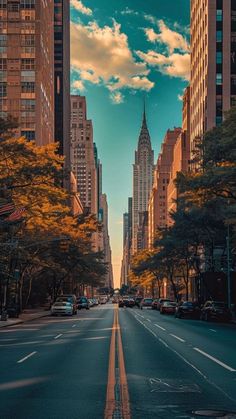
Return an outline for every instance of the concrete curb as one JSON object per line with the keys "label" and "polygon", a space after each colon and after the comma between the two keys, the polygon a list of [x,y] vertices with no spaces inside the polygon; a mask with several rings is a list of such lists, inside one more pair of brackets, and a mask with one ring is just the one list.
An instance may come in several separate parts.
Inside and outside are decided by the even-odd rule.
{"label": "concrete curb", "polygon": [[8,321],[4,322],[5,321],[0,321],[0,329],[4,327],[11,327],[20,324],[28,322],[44,317],[48,316],[50,313],[50,311],[46,311],[44,312],[39,314],[31,315],[33,316],[25,319],[23,318],[19,318],[15,320],[9,321],[12,323],[8,323]]}

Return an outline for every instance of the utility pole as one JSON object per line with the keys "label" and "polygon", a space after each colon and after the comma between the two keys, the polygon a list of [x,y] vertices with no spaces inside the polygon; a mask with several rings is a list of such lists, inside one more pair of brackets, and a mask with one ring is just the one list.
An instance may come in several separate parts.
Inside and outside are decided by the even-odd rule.
{"label": "utility pole", "polygon": [[229,311],[231,308],[231,274],[230,257],[230,232],[229,223],[227,226],[227,235],[226,239],[227,245],[227,287],[228,301],[228,305]]}

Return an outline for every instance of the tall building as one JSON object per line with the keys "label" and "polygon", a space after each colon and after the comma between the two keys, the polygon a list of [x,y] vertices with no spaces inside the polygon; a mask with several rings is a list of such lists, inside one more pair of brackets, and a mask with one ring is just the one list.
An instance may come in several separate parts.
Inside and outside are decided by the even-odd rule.
{"label": "tall building", "polygon": [[71,168],[76,178],[78,191],[79,192],[82,204],[85,209],[92,214],[98,215],[98,190],[97,167],[97,163],[95,157],[95,150],[93,140],[93,130],[92,121],[87,119],[86,100],[85,96],[71,96],[71,139],[70,148]]}
{"label": "tall building", "polygon": [[127,237],[128,237],[129,220],[129,215],[128,213],[124,213],[123,216],[123,246],[125,245]]}
{"label": "tall building", "polygon": [[17,132],[18,135],[23,135],[30,140],[36,140],[37,145],[43,145],[54,141],[54,19],[54,0],[41,1],[29,0],[1,0],[0,5],[0,72],[1,76],[0,87],[0,116],[4,118],[9,114],[16,119],[19,125]]}
{"label": "tall building", "polygon": [[236,0],[191,0],[191,96],[190,116],[191,114],[190,129],[191,152],[194,152],[196,141],[200,140],[203,133],[220,124],[221,124],[224,111],[228,110],[231,106],[236,104]]}
{"label": "tall building", "polygon": [[60,154],[65,156],[65,167],[66,171],[70,172],[70,0],[54,0],[54,78],[55,110],[55,141],[59,142],[59,150]]}
{"label": "tall building", "polygon": [[132,253],[135,254],[138,250],[138,245],[137,236],[139,225],[139,213],[147,212],[150,194],[152,187],[153,183],[154,161],[154,153],[152,149],[151,142],[146,120],[146,114],[144,109],[141,131],[139,136],[138,145],[137,151],[135,151],[135,162],[133,166],[133,196],[132,219]]}
{"label": "tall building", "polygon": [[154,174],[154,184],[151,193],[148,206],[148,247],[152,248],[157,228],[164,228],[167,226],[168,206],[168,186],[170,181],[170,177],[173,160],[174,147],[178,138],[182,131],[181,128],[175,128],[172,130],[168,130],[163,141],[160,154],[159,154]]}
{"label": "tall building", "polygon": [[190,167],[190,87],[188,86],[185,90],[183,98],[182,117],[182,131],[179,135],[174,146],[173,155],[173,160],[170,173],[170,177],[168,186],[167,191],[167,225],[172,225],[173,221],[171,217],[172,212],[176,211],[178,194],[177,187],[175,182],[178,172],[187,172]]}
{"label": "tall building", "polygon": [[114,288],[113,277],[112,259],[112,255],[110,243],[110,239],[108,229],[108,207],[107,198],[106,194],[102,194],[100,200],[102,213],[103,235],[103,243],[104,261],[107,265],[107,273],[105,277],[105,282],[104,286],[110,288]]}
{"label": "tall building", "polygon": [[121,271],[120,284],[121,288],[123,284],[128,286],[128,278],[130,267],[131,252],[132,242],[132,197],[128,197],[128,212],[123,215],[123,253]]}

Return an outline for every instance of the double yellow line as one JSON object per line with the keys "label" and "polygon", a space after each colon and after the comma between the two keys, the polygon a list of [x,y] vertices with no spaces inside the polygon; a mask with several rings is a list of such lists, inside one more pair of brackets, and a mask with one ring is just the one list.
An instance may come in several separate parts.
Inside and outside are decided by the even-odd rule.
{"label": "double yellow line", "polygon": [[[120,328],[119,324],[118,307],[114,308],[114,319],[113,323],[110,347],[109,361],[108,378],[107,388],[106,403],[104,419],[112,419],[115,412],[119,413],[123,419],[131,419],[130,411],[129,396],[127,378],[125,368],[123,349]],[[117,400],[115,388],[118,384],[119,388],[119,397]],[[116,372],[116,371],[118,371],[118,378]]]}

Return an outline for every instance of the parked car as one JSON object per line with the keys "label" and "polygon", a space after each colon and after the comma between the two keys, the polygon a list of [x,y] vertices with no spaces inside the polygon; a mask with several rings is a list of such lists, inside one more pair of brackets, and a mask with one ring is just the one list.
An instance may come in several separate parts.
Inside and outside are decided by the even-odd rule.
{"label": "parked car", "polygon": [[156,309],[159,311],[160,311],[161,305],[165,302],[171,302],[172,300],[165,298],[159,298],[156,305]]}
{"label": "parked car", "polygon": [[100,298],[99,296],[100,302],[100,304],[106,304],[108,300],[107,296],[101,296]]}
{"label": "parked car", "polygon": [[93,307],[94,306],[94,302],[93,299],[89,298],[88,301],[89,307]]}
{"label": "parked car", "polygon": [[123,299],[119,299],[118,307],[119,306],[120,307],[124,307],[124,303]]}
{"label": "parked car", "polygon": [[79,310],[83,309],[87,309],[88,311],[89,307],[89,303],[87,297],[81,296],[83,297],[78,298],[77,302],[77,306]]}
{"label": "parked car", "polygon": [[140,304],[143,298],[144,297],[135,297],[135,306],[140,307]]}
{"label": "parked car", "polygon": [[60,296],[56,299],[56,302],[68,302],[72,304],[73,306],[73,314],[77,314],[77,300],[75,295],[73,294],[64,294]]}
{"label": "parked car", "polygon": [[154,299],[152,303],[152,308],[153,310],[157,310],[158,300],[159,299]]}
{"label": "parked car", "polygon": [[175,316],[175,317],[180,318],[188,317],[190,318],[199,319],[201,311],[199,306],[198,303],[194,302],[190,302],[186,301],[187,302],[183,302],[176,307]]}
{"label": "parked car", "polygon": [[52,316],[61,315],[65,315],[72,316],[73,314],[73,307],[72,303],[64,301],[60,301],[54,303],[51,308],[51,314]]}
{"label": "parked car", "polygon": [[152,298],[143,298],[140,304],[140,309],[147,308],[152,308],[152,304],[153,300]]}
{"label": "parked car", "polygon": [[97,298],[93,298],[93,301],[95,306],[99,305],[99,302]]}
{"label": "parked car", "polygon": [[201,320],[209,321],[212,320],[226,321],[227,322],[231,320],[231,313],[227,306],[227,304],[223,302],[213,301],[206,301],[204,305],[201,310],[201,314],[200,316]]}
{"label": "parked car", "polygon": [[176,309],[177,305],[177,303],[175,302],[170,301],[166,301],[162,303],[160,309],[160,314],[175,314]]}

